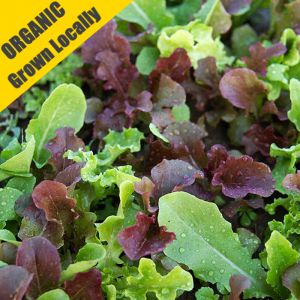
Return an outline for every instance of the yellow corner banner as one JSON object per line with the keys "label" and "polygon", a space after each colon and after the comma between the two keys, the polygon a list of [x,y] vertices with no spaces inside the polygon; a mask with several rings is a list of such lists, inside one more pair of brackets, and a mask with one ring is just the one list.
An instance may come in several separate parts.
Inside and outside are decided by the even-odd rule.
{"label": "yellow corner banner", "polygon": [[5,0],[0,6],[0,112],[21,95],[71,53],[103,26],[131,2],[131,0],[115,0],[111,1],[93,0],[61,0],[57,1],[45,0],[21,0],[9,1]]}

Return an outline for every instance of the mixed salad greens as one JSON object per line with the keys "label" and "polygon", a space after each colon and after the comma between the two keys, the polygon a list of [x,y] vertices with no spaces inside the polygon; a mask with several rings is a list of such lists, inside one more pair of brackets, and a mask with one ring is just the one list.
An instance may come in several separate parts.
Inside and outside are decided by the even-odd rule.
{"label": "mixed salad greens", "polygon": [[262,0],[134,0],[128,7],[0,115],[0,299],[77,300],[125,299],[132,300],[155,299],[163,300],[184,299],[208,300],[225,299],[300,299],[300,174],[298,170],[300,158],[300,1]]}

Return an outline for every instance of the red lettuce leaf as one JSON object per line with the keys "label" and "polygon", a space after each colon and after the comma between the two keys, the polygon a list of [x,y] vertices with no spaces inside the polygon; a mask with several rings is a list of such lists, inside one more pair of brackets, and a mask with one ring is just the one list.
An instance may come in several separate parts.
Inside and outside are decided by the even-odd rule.
{"label": "red lettuce leaf", "polygon": [[171,112],[171,110],[174,106],[184,104],[186,100],[186,94],[184,88],[179,84],[175,81],[170,78],[169,76],[162,74],[160,78],[159,85],[157,90],[154,96],[154,105],[153,110],[151,113],[152,118],[152,122],[159,128],[163,128],[170,124],[174,122],[175,120]]}
{"label": "red lettuce leaf", "polygon": [[207,57],[198,61],[198,66],[194,73],[194,76],[198,84],[204,85],[217,90],[221,78],[218,72],[217,66],[216,63],[216,59],[213,57]]}
{"label": "red lettuce leaf", "polygon": [[136,224],[130,227],[123,229],[118,235],[118,240],[124,251],[127,256],[132,260],[137,260],[147,255],[157,253],[163,251],[168,244],[172,242],[175,238],[175,233],[166,232],[166,227],[159,227],[156,221],[156,216],[154,215],[150,217],[141,212],[136,215]]}
{"label": "red lettuce leaf", "polygon": [[258,101],[263,98],[266,94],[266,88],[264,84],[257,76],[255,72],[249,69],[245,68],[239,68],[228,71],[222,78],[220,82],[220,89],[222,96],[230,102],[234,106],[239,108],[244,109],[248,112],[256,112],[257,108]]}
{"label": "red lettuce leaf", "polygon": [[181,123],[175,123],[170,125],[164,130],[164,134],[168,139],[175,151],[180,154],[180,158],[182,159],[186,158],[190,163],[196,166],[205,167],[207,163],[207,159],[205,151],[205,146],[202,140],[206,135],[206,131],[194,123],[188,122],[183,122]]}
{"label": "red lettuce leaf", "polygon": [[104,300],[104,297],[102,293],[101,287],[102,279],[101,273],[98,269],[93,269],[85,273],[77,273],[74,279],[72,280],[65,281],[64,285],[64,289],[69,296],[73,300]]}
{"label": "red lettuce leaf", "polygon": [[44,210],[38,209],[33,203],[27,207],[22,213],[23,219],[18,233],[18,237],[23,240],[37,236],[41,236],[48,239],[52,243],[56,246],[59,247],[63,245],[63,241],[64,229],[62,224],[56,222],[48,221],[45,216]]}
{"label": "red lettuce leaf", "polygon": [[230,279],[230,284],[231,292],[229,296],[228,300],[240,300],[240,297],[243,292],[244,291],[249,288],[251,287],[251,282],[249,278],[243,275],[232,275]]}
{"label": "red lettuce leaf", "polygon": [[300,171],[296,171],[298,172],[295,174],[288,174],[284,179],[282,183],[282,185],[285,189],[296,192],[300,193]]}
{"label": "red lettuce leaf", "polygon": [[57,174],[54,180],[63,184],[68,187],[73,186],[81,180],[81,170],[84,165],[85,164],[79,163],[73,163]]}
{"label": "red lettuce leaf", "polygon": [[263,199],[259,198],[255,199],[251,199],[247,200],[244,199],[232,201],[230,202],[221,209],[222,213],[228,217],[229,218],[231,218],[235,216],[239,208],[244,207],[250,207],[254,209],[264,208],[264,203]]}
{"label": "red lettuce leaf", "polygon": [[212,182],[212,186],[221,186],[223,194],[232,198],[244,198],[248,193],[259,195],[264,197],[268,197],[272,195],[274,191],[274,180],[270,168],[266,164],[254,161],[251,157],[245,155],[238,158],[232,157],[228,157],[226,161],[220,164],[220,166],[215,170]]}
{"label": "red lettuce leaf", "polygon": [[184,156],[186,152],[184,149],[184,153],[175,150],[174,147],[165,145],[162,141],[158,140],[149,143],[149,150],[146,156],[145,163],[146,172],[150,172],[153,167],[160,163],[164,159],[170,160],[175,159],[179,159],[183,156]]}
{"label": "red lettuce leaf", "polygon": [[117,131],[122,131],[123,128],[127,128],[132,126],[137,118],[140,112],[149,112],[153,109],[152,98],[152,94],[146,91],[143,91],[134,98],[130,97],[124,98],[116,96],[111,98],[107,102],[103,111],[97,117],[94,126],[94,137],[101,139],[109,129]]}
{"label": "red lettuce leaf", "polygon": [[229,155],[225,147],[221,145],[215,144],[217,145],[213,145],[207,154],[208,158],[208,164],[206,170],[210,175],[213,175],[215,171],[219,166],[222,163],[226,161]]}
{"label": "red lettuce leaf", "polygon": [[223,0],[221,1],[225,8],[227,12],[233,15],[238,13],[246,7],[250,5],[252,2],[252,0]]}
{"label": "red lettuce leaf", "polygon": [[60,258],[55,246],[51,244],[48,240],[42,237],[35,237],[28,239],[24,240],[18,249],[17,257],[16,261],[16,265],[22,267],[28,271],[29,273],[33,274],[33,278],[31,282],[27,291],[27,295],[30,297],[36,298],[40,295],[49,290],[54,289],[58,287],[61,271]]}
{"label": "red lettuce leaf", "polygon": [[63,170],[70,165],[74,163],[74,161],[68,159],[63,157],[64,153],[69,150],[78,151],[81,147],[82,149],[86,146],[83,141],[75,135],[75,131],[73,128],[65,127],[66,128],[61,128],[56,131],[56,136],[48,142],[44,147],[51,152],[51,157],[48,162],[54,167],[57,172],[59,172]]}
{"label": "red lettuce leaf", "polygon": [[106,82],[102,87],[106,90],[115,90],[119,96],[126,97],[130,84],[138,75],[137,69],[130,61],[130,46],[128,41],[123,37],[115,32],[117,26],[115,21],[110,21],[87,41],[82,48],[82,57],[85,63],[92,64],[95,68],[94,73],[95,77]]}
{"label": "red lettuce leaf", "polygon": [[287,269],[282,277],[282,281],[283,285],[284,286],[290,290],[296,298],[297,299],[299,299],[300,297],[300,263],[298,263],[288,268]]}
{"label": "red lettuce leaf", "polygon": [[197,178],[203,178],[204,175],[203,172],[184,161],[180,160],[164,160],[160,163],[151,170],[151,176],[152,180],[155,185],[154,196],[155,199],[158,199],[162,196],[171,192],[183,190],[186,187],[190,186],[194,183]]}
{"label": "red lettuce leaf", "polygon": [[165,58],[161,58],[156,62],[156,67],[149,76],[150,85],[152,89],[158,86],[161,74],[164,74],[168,76],[173,80],[179,83],[183,82],[188,76],[189,72],[191,68],[191,62],[187,53],[185,49],[179,48],[174,51],[174,53],[169,57]]}
{"label": "red lettuce leaf", "polygon": [[141,180],[140,182],[136,182],[134,186],[135,188],[135,192],[136,192],[141,195],[144,203],[144,207],[146,208],[148,212],[153,213],[157,211],[158,209],[158,207],[157,206],[153,207],[151,206],[150,199],[154,192],[155,186],[155,185],[149,178],[144,176]]}
{"label": "red lettuce leaf", "polygon": [[284,54],[287,50],[287,49],[282,43],[278,43],[266,48],[259,42],[250,47],[249,49],[250,53],[250,57],[243,57],[242,60],[246,63],[247,67],[251,69],[257,73],[263,76],[266,76],[267,70],[267,66],[268,62],[272,57],[276,57]]}
{"label": "red lettuce leaf", "polygon": [[260,152],[264,157],[269,157],[270,149],[271,144],[274,143],[278,146],[282,148],[287,147],[289,143],[287,139],[276,134],[274,129],[272,125],[270,125],[264,128],[258,124],[253,124],[245,134],[242,140],[242,143],[245,147],[247,155],[252,155],[257,152]]}
{"label": "red lettuce leaf", "polygon": [[76,200],[68,197],[67,192],[67,188],[64,184],[54,181],[46,180],[41,182],[38,186],[36,186],[32,194],[32,198],[34,203],[36,207],[43,210],[48,221],[55,222],[63,225],[65,229],[72,223],[77,216],[74,210],[76,204]]}
{"label": "red lettuce leaf", "polygon": [[32,281],[33,275],[28,273],[24,268],[17,266],[10,265],[2,268],[0,268],[0,299],[6,300],[10,299],[15,300],[22,300],[26,292],[31,281]]}

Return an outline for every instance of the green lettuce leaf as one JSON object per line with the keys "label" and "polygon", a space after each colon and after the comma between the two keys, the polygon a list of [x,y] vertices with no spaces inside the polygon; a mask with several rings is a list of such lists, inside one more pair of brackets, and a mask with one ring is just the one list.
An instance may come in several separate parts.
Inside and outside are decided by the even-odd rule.
{"label": "green lettuce leaf", "polygon": [[288,117],[290,121],[294,123],[298,131],[300,131],[300,81],[299,81],[295,79],[291,79],[289,87],[290,91],[291,104],[291,108],[288,112]]}
{"label": "green lettuce leaf", "polygon": [[192,276],[188,272],[183,270],[181,267],[177,266],[173,269],[166,275],[162,276],[156,271],[156,267],[154,262],[150,259],[142,258],[139,263],[138,272],[140,273],[136,276],[131,276],[127,278],[127,286],[125,292],[125,296],[129,297],[132,300],[144,300],[148,299],[146,294],[149,292],[155,293],[157,299],[162,300],[175,300],[177,290],[190,291],[193,287],[193,280]]}
{"label": "green lettuce leaf", "polygon": [[202,287],[196,292],[195,297],[196,295],[196,300],[218,300],[219,298],[218,294],[217,296],[211,288],[207,287]]}
{"label": "green lettuce leaf", "polygon": [[197,66],[198,60],[210,56],[216,57],[217,67],[223,70],[226,65],[230,65],[234,59],[226,55],[225,48],[219,37],[213,39],[213,28],[206,25],[198,21],[194,21],[185,26],[176,26],[164,28],[159,37],[157,45],[162,57],[168,57],[178,48],[184,48],[187,52],[191,60],[193,66],[196,70]]}
{"label": "green lettuce leaf", "polygon": [[129,22],[138,24],[144,28],[147,29],[149,25],[153,25],[158,30],[166,26],[174,25],[174,17],[171,13],[166,10],[166,0],[154,0],[150,1],[144,0],[134,0],[133,2],[118,14],[118,17],[124,20]]}
{"label": "green lettuce leaf", "polygon": [[[204,201],[184,192],[176,192],[163,196],[159,201],[159,214],[158,218],[160,226],[166,226],[168,231],[176,233],[176,240],[164,250],[165,254],[179,263],[187,265],[194,273],[197,278],[213,283],[217,283],[224,286],[230,292],[229,280],[232,275],[240,274],[248,277],[251,281],[251,288],[245,291],[246,296],[258,297],[273,294],[270,288],[265,282],[266,275],[258,260],[252,259],[246,248],[242,247],[238,239],[237,234],[233,233],[231,226],[222,216],[217,206],[213,203]],[[189,207],[188,211],[185,207]]]}
{"label": "green lettuce leaf", "polygon": [[30,168],[32,160],[34,154],[35,144],[35,138],[31,137],[28,142],[23,145],[23,150],[19,153],[13,156],[4,162],[0,165],[0,181],[1,181],[10,177],[15,176],[21,176],[28,177],[32,176],[30,173]]}
{"label": "green lettuce leaf", "polygon": [[0,222],[5,222],[10,220],[14,220],[16,217],[15,209],[14,208],[16,200],[23,194],[18,190],[11,188],[7,187],[3,189],[0,189]]}
{"label": "green lettuce leaf", "polygon": [[62,127],[70,127],[74,128],[76,133],[80,130],[84,122],[84,118],[86,109],[86,104],[85,97],[80,88],[72,84],[68,85],[66,84],[62,84],[54,90],[47,100],[43,104],[41,111],[37,119],[32,119],[29,124],[26,133],[27,141],[33,136],[36,142],[34,156],[34,160],[38,168],[43,167],[47,162],[50,156],[50,152],[45,149],[44,146],[49,140],[55,136],[56,130]]}
{"label": "green lettuce leaf", "polygon": [[59,289],[55,289],[47,292],[38,297],[37,300],[67,300],[71,299],[69,297],[63,290]]}
{"label": "green lettuce leaf", "polygon": [[267,282],[281,295],[282,299],[286,299],[289,295],[289,291],[282,285],[282,276],[287,268],[293,265],[298,262],[300,255],[297,251],[293,249],[291,243],[283,236],[277,231],[273,231],[269,240],[266,242],[267,262],[269,269],[267,276]]}

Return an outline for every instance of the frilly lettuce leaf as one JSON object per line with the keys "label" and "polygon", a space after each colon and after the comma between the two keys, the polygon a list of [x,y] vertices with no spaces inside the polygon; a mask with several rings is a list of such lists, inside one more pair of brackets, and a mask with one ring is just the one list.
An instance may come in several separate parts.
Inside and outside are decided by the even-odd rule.
{"label": "frilly lettuce leaf", "polygon": [[190,291],[193,287],[193,280],[191,274],[181,268],[182,267],[177,266],[168,273],[167,275],[163,276],[158,273],[156,269],[155,263],[150,259],[142,258],[140,261],[138,270],[139,274],[135,276],[131,276],[127,278],[127,286],[125,292],[125,296],[129,297],[132,300],[147,300],[147,292],[153,292],[159,300],[175,300],[177,293],[176,295],[177,290]]}
{"label": "frilly lettuce leaf", "polygon": [[216,58],[218,68],[223,70],[226,65],[230,65],[233,61],[232,57],[227,56],[224,44],[220,41],[220,37],[213,38],[213,28],[206,25],[196,20],[185,26],[176,26],[164,28],[159,37],[157,45],[162,57],[168,57],[178,48],[184,48],[187,52],[191,60],[193,66],[196,70],[198,60],[210,56],[212,56]]}

